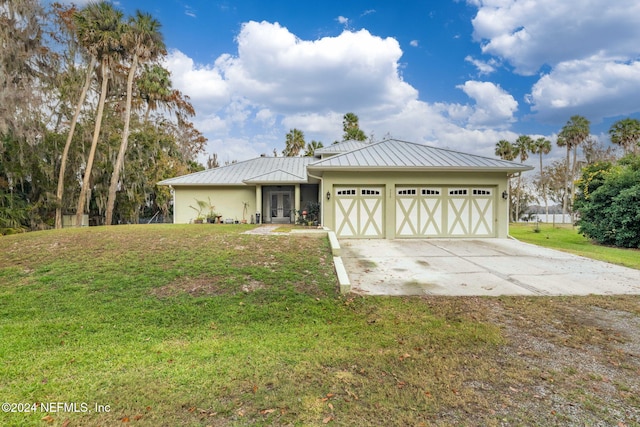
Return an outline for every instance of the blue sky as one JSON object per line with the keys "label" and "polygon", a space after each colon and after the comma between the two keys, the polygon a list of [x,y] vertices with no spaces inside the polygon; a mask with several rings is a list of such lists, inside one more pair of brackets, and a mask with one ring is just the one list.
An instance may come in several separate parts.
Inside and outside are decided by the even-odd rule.
{"label": "blue sky", "polygon": [[[347,111],[358,114],[361,128],[376,140],[386,136],[493,157],[494,145],[499,139],[515,140],[518,135],[544,136],[552,140],[571,115],[582,114],[592,122],[592,135],[608,144],[607,130],[616,119],[640,116],[640,3],[636,0],[550,0],[312,1],[120,0],[113,3],[128,15],[139,9],[153,14],[161,23],[169,54],[166,62],[175,87],[187,94],[196,108],[195,124],[209,140],[208,153],[216,152],[221,160],[241,160],[284,148],[285,134],[292,128],[302,129],[307,141],[318,140],[328,145],[342,136],[342,117]],[[563,150],[555,147],[550,158],[563,156]]]}

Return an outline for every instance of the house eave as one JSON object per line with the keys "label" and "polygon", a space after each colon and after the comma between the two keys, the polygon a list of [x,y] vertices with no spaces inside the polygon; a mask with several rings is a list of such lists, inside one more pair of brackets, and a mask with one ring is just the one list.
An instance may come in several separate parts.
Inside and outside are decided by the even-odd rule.
{"label": "house eave", "polygon": [[369,166],[328,166],[318,167],[308,166],[308,172],[320,173],[329,171],[364,172],[372,171],[379,172],[440,172],[455,172],[476,173],[480,172],[495,173],[513,173],[524,172],[535,169],[530,166],[519,168],[487,167],[482,168],[476,167],[391,167]]}
{"label": "house eave", "polygon": [[225,187],[230,187],[234,186],[239,187],[243,187],[249,185],[256,185],[252,183],[247,184],[245,183],[174,183],[166,181],[162,181],[157,184],[158,185],[176,187],[209,187],[213,186],[220,187],[224,186]]}

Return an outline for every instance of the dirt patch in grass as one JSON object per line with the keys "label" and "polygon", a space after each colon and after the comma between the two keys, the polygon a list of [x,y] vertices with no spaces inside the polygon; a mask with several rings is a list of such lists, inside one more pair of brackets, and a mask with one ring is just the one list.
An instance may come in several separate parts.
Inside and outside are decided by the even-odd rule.
{"label": "dirt patch in grass", "polygon": [[225,285],[223,277],[217,276],[205,276],[201,277],[181,277],[174,281],[166,285],[152,289],[150,293],[155,296],[161,298],[168,298],[177,296],[181,294],[188,294],[195,297],[208,296],[230,295],[242,293],[248,293],[257,291],[266,287],[264,283],[249,278],[243,283],[233,286]]}
{"label": "dirt patch in grass", "polygon": [[[640,328],[640,300],[634,297],[619,298],[611,297],[527,298],[479,299],[433,300],[430,305],[438,304],[446,316],[463,316],[499,325],[506,342],[494,359],[496,378],[488,382],[474,380],[465,384],[477,393],[493,396],[490,400],[496,403],[485,408],[492,420],[502,420],[502,425],[562,425],[573,426],[640,425],[640,336],[637,332]],[[474,425],[473,419],[482,424],[488,421],[479,412],[465,421]],[[456,423],[460,421],[457,411],[444,418]]]}
{"label": "dirt patch in grass", "polygon": [[174,297],[184,293],[194,296],[203,296],[207,295],[212,296],[226,294],[224,287],[220,286],[220,277],[198,277],[194,278],[190,277],[181,277],[174,281],[166,285],[160,287],[154,288],[150,291],[151,294],[160,298],[165,298]]}

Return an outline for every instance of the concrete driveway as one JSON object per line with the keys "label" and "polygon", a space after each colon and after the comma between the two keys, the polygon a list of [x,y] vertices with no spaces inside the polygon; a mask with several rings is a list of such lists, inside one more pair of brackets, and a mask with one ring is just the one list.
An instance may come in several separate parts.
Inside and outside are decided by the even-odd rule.
{"label": "concrete driveway", "polygon": [[375,295],[526,295],[640,294],[640,271],[536,246],[510,239],[446,239],[396,240],[340,239],[342,259],[352,286],[352,292]]}

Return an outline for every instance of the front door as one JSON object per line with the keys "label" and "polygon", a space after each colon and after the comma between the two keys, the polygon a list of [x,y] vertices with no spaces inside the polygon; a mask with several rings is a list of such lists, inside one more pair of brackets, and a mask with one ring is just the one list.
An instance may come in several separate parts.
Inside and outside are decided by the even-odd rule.
{"label": "front door", "polygon": [[292,205],[292,195],[291,191],[272,191],[270,194],[270,203],[271,223],[291,223]]}

